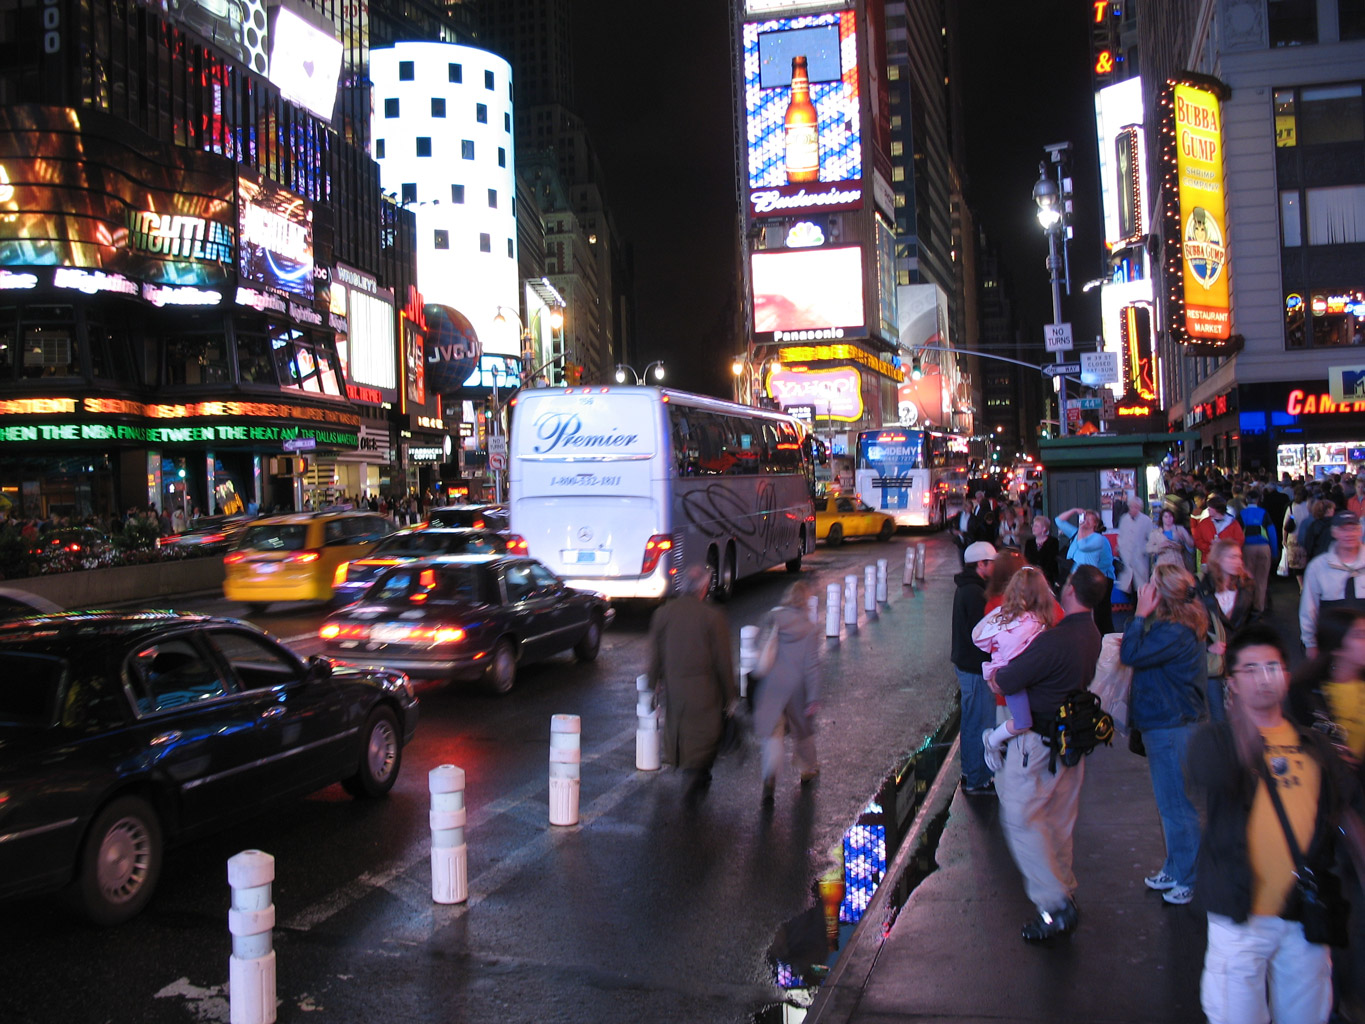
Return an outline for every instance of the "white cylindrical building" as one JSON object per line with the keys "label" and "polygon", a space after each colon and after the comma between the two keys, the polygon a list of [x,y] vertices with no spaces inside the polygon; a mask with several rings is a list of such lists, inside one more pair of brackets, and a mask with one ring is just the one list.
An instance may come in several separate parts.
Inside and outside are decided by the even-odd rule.
{"label": "white cylindrical building", "polygon": [[519,310],[511,67],[505,59],[480,48],[446,43],[402,42],[369,53],[374,102],[371,151],[379,165],[382,189],[413,209],[416,215],[418,286],[426,302],[451,306],[471,321],[486,354],[521,355],[518,331],[494,320],[500,309]]}

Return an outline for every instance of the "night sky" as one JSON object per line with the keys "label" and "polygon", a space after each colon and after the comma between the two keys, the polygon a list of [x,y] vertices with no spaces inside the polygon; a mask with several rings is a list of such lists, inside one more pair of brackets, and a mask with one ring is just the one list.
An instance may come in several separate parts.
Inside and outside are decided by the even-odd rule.
{"label": "night sky", "polygon": [[[732,310],[739,300],[735,256],[738,215],[729,8],[726,0],[702,0],[662,7],[631,0],[573,0],[572,13],[576,48],[578,101],[604,166],[606,198],[634,252],[638,371],[652,359],[665,359],[671,385],[730,396],[730,363],[739,342],[728,333]],[[1094,337],[1099,327],[1099,291],[1081,295],[1081,284],[1101,274],[1102,258],[1087,17],[1091,7],[1081,0],[945,0],[968,7],[961,21],[979,34],[968,43],[964,89],[968,198],[992,243],[1000,250],[1028,338],[1041,337],[1041,325],[1051,318],[1045,237],[1037,224],[1031,192],[1045,144],[1069,139],[1076,146],[1077,231],[1070,250],[1074,298],[1063,297],[1063,311],[1078,339]]]}

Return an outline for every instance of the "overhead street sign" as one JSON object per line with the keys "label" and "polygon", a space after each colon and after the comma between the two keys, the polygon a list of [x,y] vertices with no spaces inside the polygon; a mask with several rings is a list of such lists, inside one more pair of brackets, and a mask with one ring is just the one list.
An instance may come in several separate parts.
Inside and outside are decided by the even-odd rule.
{"label": "overhead street sign", "polygon": [[1044,335],[1046,351],[1050,352],[1069,351],[1073,349],[1072,330],[1070,323],[1044,324]]}
{"label": "overhead street sign", "polygon": [[1081,371],[1081,363],[1060,363],[1058,364],[1046,364],[1041,367],[1043,373],[1050,378],[1068,374],[1073,375],[1079,375]]}
{"label": "overhead street sign", "polygon": [[285,451],[303,451],[314,450],[316,447],[316,439],[309,437],[300,437],[283,440],[282,446]]}
{"label": "overhead street sign", "polygon": [[1103,399],[1100,397],[1085,397],[1077,399],[1071,399],[1069,404],[1073,404],[1077,407],[1083,410],[1101,410],[1103,407]]}

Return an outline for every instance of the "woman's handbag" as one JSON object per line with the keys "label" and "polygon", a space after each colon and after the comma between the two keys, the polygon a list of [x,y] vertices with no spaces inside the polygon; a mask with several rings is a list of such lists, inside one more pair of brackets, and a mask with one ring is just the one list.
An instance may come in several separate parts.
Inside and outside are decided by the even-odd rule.
{"label": "woman's handbag", "polygon": [[[1211,611],[1209,615],[1209,627],[1206,640],[1209,647],[1216,643],[1226,646],[1227,638],[1227,632],[1221,618],[1216,611]],[[1212,679],[1223,678],[1226,673],[1225,656],[1221,653],[1215,654],[1209,648],[1206,653],[1206,669],[1208,678]]]}
{"label": "woman's handbag", "polygon": [[1120,652],[1123,636],[1120,632],[1103,636],[1101,651],[1089,689],[1099,698],[1103,709],[1112,717],[1115,729],[1122,734],[1129,731],[1128,700],[1132,677],[1132,668],[1121,663]]}
{"label": "woman's handbag", "polygon": [[1287,564],[1290,572],[1305,570],[1308,561],[1307,549],[1298,543],[1295,535],[1291,534],[1286,538]]}
{"label": "woman's handbag", "polygon": [[1266,787],[1285,835],[1293,861],[1295,881],[1287,901],[1284,917],[1302,924],[1305,939],[1311,943],[1345,947],[1349,942],[1348,925],[1350,906],[1343,896],[1340,879],[1330,871],[1318,873],[1308,868],[1279,796],[1275,781],[1267,776],[1263,762],[1257,765],[1257,772]]}

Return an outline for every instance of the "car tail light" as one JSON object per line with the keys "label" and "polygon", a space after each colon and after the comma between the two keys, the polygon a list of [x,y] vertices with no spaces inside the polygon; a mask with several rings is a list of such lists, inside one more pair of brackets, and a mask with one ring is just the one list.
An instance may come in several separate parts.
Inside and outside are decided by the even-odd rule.
{"label": "car tail light", "polygon": [[202,543],[216,543],[226,539],[226,534],[219,533],[221,534],[214,534],[206,535],[200,538]]}
{"label": "car tail light", "polygon": [[160,547],[166,546],[171,543],[173,543],[173,539],[168,537],[158,537],[157,542],[157,546]]}
{"label": "car tail light", "polygon": [[647,575],[653,572],[657,566],[661,556],[672,549],[673,545],[672,537],[662,534],[651,536],[646,542],[642,564],[641,575]]}
{"label": "car tail light", "polygon": [[337,566],[334,574],[333,585],[339,586],[346,583],[350,562],[343,562]]}
{"label": "car tail light", "polygon": [[242,552],[235,552],[224,556],[224,564],[236,564],[245,560],[246,554]]}
{"label": "car tail light", "polygon": [[522,555],[528,555],[528,547],[527,542],[524,537],[514,534],[510,534],[507,538],[507,550],[509,554]]}
{"label": "car tail light", "polygon": [[319,638],[325,640],[363,640],[368,639],[370,632],[369,625],[337,623],[330,622],[324,624],[319,630]]}
{"label": "car tail light", "polygon": [[476,518],[473,522],[472,527],[476,529],[481,529],[485,528],[485,524],[484,520],[480,518]]}
{"label": "car tail light", "polygon": [[292,553],[284,560],[288,562],[301,564],[314,562],[320,558],[320,552],[315,550],[305,550]]}

